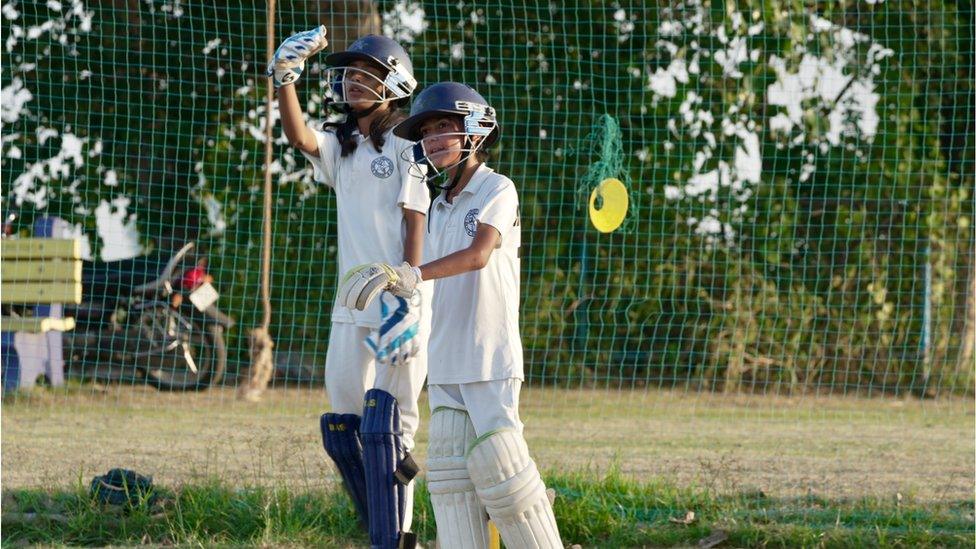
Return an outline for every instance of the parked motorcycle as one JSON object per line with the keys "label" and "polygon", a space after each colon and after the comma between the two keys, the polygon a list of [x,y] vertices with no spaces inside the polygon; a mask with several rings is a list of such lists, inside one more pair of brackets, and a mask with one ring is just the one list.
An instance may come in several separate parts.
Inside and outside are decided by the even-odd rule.
{"label": "parked motorcycle", "polygon": [[117,261],[86,261],[83,266],[83,304],[65,306],[65,316],[75,317],[77,327],[64,335],[65,362],[69,375],[85,378],[124,381],[145,379],[148,383],[162,390],[200,390],[219,382],[225,372],[227,359],[224,332],[235,322],[217,308],[218,293],[213,285],[213,279],[206,271],[206,258],[194,253],[195,245],[191,242],[172,255],[157,251],[139,257]]}

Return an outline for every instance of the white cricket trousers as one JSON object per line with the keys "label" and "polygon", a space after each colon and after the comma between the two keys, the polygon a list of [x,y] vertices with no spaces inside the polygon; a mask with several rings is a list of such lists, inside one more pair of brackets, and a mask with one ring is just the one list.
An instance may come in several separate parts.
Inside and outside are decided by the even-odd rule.
{"label": "white cricket trousers", "polygon": [[429,335],[429,323],[422,322],[418,334],[420,350],[407,366],[392,367],[375,362],[375,358],[363,342],[373,329],[352,324],[336,322],[332,324],[326,361],[326,387],[332,413],[363,415],[364,393],[371,388],[380,388],[396,397],[399,407],[404,449],[409,452],[414,448],[414,436],[420,424],[418,401],[427,372],[427,343]]}
{"label": "white cricket trousers", "polygon": [[498,429],[512,429],[519,433],[523,433],[523,424],[520,419],[518,410],[521,381],[514,378],[458,384],[429,385],[428,389],[429,405],[432,412],[440,407],[446,407],[466,411],[471,420],[477,437]]}

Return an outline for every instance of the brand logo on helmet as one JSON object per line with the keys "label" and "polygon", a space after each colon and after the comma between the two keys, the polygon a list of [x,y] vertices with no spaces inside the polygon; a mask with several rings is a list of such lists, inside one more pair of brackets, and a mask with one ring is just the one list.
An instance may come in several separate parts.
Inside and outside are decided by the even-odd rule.
{"label": "brand logo on helmet", "polygon": [[483,113],[488,116],[494,116],[495,112],[493,108],[487,105],[469,102],[460,100],[455,102],[455,108],[464,112],[476,113],[474,112]]}
{"label": "brand logo on helmet", "polygon": [[384,155],[373,160],[371,164],[371,168],[372,174],[376,177],[383,179],[389,178],[393,173],[394,169],[394,165],[392,160]]}
{"label": "brand logo on helmet", "polygon": [[467,212],[464,221],[464,227],[467,235],[471,237],[475,236],[477,225],[477,216],[481,210],[478,209],[472,209]]}

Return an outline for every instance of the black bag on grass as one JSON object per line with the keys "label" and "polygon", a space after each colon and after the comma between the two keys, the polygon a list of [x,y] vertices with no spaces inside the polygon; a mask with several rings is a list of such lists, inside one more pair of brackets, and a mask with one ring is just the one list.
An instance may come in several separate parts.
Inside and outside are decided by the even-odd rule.
{"label": "black bag on grass", "polygon": [[117,468],[109,471],[106,475],[94,477],[91,482],[90,490],[93,498],[104,504],[126,506],[137,506],[143,502],[147,505],[152,505],[156,498],[152,484],[152,477],[142,475],[130,470]]}

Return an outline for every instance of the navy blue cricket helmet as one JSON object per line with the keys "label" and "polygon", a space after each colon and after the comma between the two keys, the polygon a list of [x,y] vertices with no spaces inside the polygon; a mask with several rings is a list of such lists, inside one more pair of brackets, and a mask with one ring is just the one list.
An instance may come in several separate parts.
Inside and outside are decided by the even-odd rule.
{"label": "navy blue cricket helmet", "polygon": [[454,82],[441,82],[425,88],[416,98],[411,108],[409,117],[394,128],[394,134],[411,141],[421,141],[420,126],[431,118],[447,115],[458,115],[464,117],[464,128],[467,135],[484,137],[478,148],[485,149],[493,145],[499,138],[500,132],[495,109],[491,107],[482,95],[468,85]]}
{"label": "navy blue cricket helmet", "polygon": [[348,67],[355,61],[365,61],[377,64],[385,69],[387,73],[383,81],[384,87],[392,93],[393,97],[384,97],[383,100],[389,99],[398,100],[408,98],[417,87],[417,82],[413,74],[413,66],[408,54],[400,44],[389,38],[378,35],[368,35],[355,40],[345,51],[329,54],[325,60],[333,74],[329,82],[341,100],[342,98],[342,80]]}

